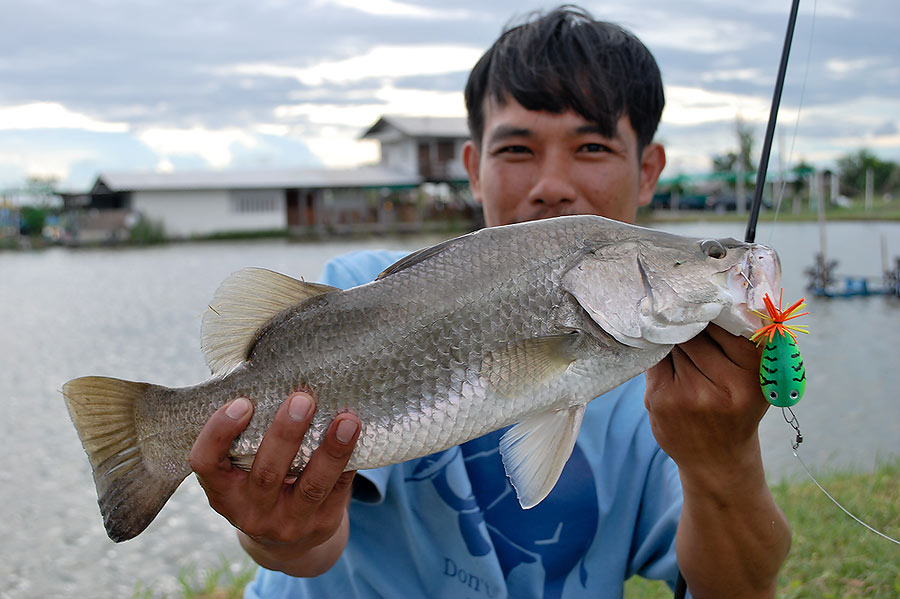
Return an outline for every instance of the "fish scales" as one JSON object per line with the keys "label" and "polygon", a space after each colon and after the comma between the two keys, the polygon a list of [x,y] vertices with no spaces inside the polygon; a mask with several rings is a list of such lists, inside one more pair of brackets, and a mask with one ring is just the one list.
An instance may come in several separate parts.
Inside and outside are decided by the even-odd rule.
{"label": "fish scales", "polygon": [[[759,321],[746,308],[756,308],[755,294],[778,278],[777,256],[766,247],[725,240],[707,243],[590,216],[578,216],[486,229],[422,251],[388,269],[376,282],[344,291],[298,282],[267,271],[242,271],[225,281],[211,304],[216,310],[204,316],[204,351],[216,376],[196,386],[177,389],[92,377],[72,381],[63,388],[71,414],[91,460],[107,531],[115,541],[133,537],[146,527],[190,469],[185,459],[205,421],[222,405],[241,395],[255,403],[251,422],[231,447],[234,465],[249,468],[267,428],[286,397],[295,390],[313,391],[318,408],[290,471],[300,474],[337,414],[353,411],[363,423],[348,469],[373,468],[434,453],[505,426],[517,423],[501,440],[501,455],[523,507],[532,507],[549,492],[570,453],[586,402],[657,363],[674,344],[688,339],[714,320],[735,333],[752,333]],[[99,433],[92,411],[108,402],[125,412],[134,432]],[[124,482],[120,466],[126,463],[136,471]],[[161,489],[152,493],[144,488],[155,484]]]}

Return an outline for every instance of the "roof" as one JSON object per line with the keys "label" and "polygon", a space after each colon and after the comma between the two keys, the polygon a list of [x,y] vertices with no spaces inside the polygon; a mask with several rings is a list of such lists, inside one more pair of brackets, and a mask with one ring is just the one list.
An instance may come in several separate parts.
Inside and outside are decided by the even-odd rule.
{"label": "roof", "polygon": [[167,172],[116,172],[100,173],[94,185],[94,193],[105,191],[111,192],[169,190],[256,189],[285,188],[356,188],[413,187],[422,183],[422,177],[400,173],[379,166],[365,166],[356,168],[336,169],[284,169],[183,171]]}
{"label": "roof", "polygon": [[366,132],[361,135],[361,139],[370,138],[378,138],[381,133],[394,129],[410,137],[420,137],[459,138],[468,139],[470,135],[465,117],[437,117],[423,116],[419,117],[395,115],[383,115]]}

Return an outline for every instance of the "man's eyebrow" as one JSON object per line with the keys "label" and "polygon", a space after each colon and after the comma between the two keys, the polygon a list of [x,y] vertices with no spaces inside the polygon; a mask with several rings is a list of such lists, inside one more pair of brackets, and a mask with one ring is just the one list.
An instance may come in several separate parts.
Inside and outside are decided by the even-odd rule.
{"label": "man's eyebrow", "polygon": [[494,142],[513,137],[530,137],[534,135],[534,133],[531,129],[509,125],[500,125],[491,131],[487,137],[488,142]]}
{"label": "man's eyebrow", "polygon": [[587,134],[596,134],[611,139],[615,139],[619,137],[618,131],[614,131],[611,135],[608,130],[608,129],[597,124],[587,124],[578,127],[575,131],[578,135]]}

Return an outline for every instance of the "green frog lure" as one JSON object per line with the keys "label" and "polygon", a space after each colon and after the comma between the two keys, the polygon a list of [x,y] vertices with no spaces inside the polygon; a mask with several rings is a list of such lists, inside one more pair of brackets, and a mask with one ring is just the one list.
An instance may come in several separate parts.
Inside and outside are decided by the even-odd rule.
{"label": "green frog lure", "polygon": [[764,395],[771,405],[787,409],[799,402],[804,393],[806,385],[806,374],[803,360],[797,345],[797,333],[809,333],[805,325],[786,325],[787,321],[809,314],[808,312],[796,313],[805,306],[803,298],[782,311],[782,296],[779,297],[779,304],[777,309],[767,293],[763,298],[768,314],[754,311],[759,317],[770,323],[757,330],[750,339],[757,342],[757,346],[764,345],[760,368],[760,384]]}

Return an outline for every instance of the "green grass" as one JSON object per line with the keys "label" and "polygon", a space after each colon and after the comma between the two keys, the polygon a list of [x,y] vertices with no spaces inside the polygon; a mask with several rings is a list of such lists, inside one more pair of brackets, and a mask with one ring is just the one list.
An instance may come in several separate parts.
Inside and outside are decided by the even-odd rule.
{"label": "green grass", "polygon": [[[790,554],[779,576],[777,598],[782,599],[892,599],[900,597],[900,547],[868,531],[844,514],[810,481],[796,483],[782,482],[772,487],[773,495],[786,514],[793,529],[793,541]],[[852,513],[873,527],[894,538],[900,538],[900,460],[880,464],[873,473],[836,472],[816,476],[821,484]],[[664,583],[633,578],[626,583],[625,599],[669,599],[673,595]]]}
{"label": "green grass", "polygon": [[198,570],[195,566],[184,567],[179,574],[178,581],[181,587],[180,591],[174,595],[156,593],[152,586],[146,586],[141,582],[137,582],[133,595],[133,599],[242,599],[244,588],[255,577],[256,567],[248,557],[238,564],[229,563],[223,556],[221,563],[218,567],[205,570]]}
{"label": "green grass", "polygon": [[[865,529],[843,513],[810,482],[797,485],[779,484],[773,488],[774,495],[790,521],[794,532],[791,554],[779,578],[779,597],[786,599],[817,598],[825,599],[880,598],[900,598],[900,547]],[[817,477],[823,485],[844,507],[871,526],[894,538],[900,538],[900,459],[882,464],[872,473],[839,472]]]}
{"label": "green grass", "polygon": [[[793,528],[793,543],[790,555],[780,574],[777,598],[782,599],[886,599],[900,597],[900,547],[866,530],[843,513],[810,481],[777,483],[772,489],[775,499],[785,512]],[[850,511],[875,528],[895,538],[900,538],[900,459],[880,464],[871,474],[841,471],[816,475],[825,488]],[[179,577],[182,593],[168,599],[239,599],[256,570],[248,560],[236,568],[224,561],[219,568],[201,572],[185,569]],[[634,578],[625,584],[625,599],[669,599],[673,595],[664,583]],[[149,588],[138,583],[134,595],[135,599],[163,599]]]}

